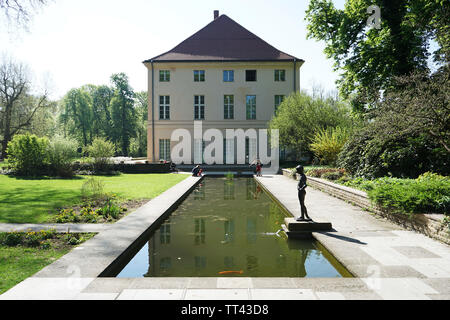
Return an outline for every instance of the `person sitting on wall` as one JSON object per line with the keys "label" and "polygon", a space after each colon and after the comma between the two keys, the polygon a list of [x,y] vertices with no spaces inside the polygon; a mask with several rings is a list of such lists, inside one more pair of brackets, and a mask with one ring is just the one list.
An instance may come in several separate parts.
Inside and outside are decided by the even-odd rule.
{"label": "person sitting on wall", "polygon": [[173,162],[171,162],[170,165],[170,170],[171,172],[175,172],[178,173],[178,170],[176,168],[176,164]]}
{"label": "person sitting on wall", "polygon": [[192,176],[197,177],[201,169],[200,170],[200,165],[198,165],[194,167],[192,171]]}

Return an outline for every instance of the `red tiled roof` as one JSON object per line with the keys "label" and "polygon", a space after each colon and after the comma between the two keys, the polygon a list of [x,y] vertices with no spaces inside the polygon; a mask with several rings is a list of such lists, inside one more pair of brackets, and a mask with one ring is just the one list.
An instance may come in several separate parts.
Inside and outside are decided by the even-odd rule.
{"label": "red tiled roof", "polygon": [[302,60],[278,50],[237,23],[226,15],[222,15],[214,20],[205,27],[187,39],[171,50],[144,62],[162,62],[217,61],[287,61]]}

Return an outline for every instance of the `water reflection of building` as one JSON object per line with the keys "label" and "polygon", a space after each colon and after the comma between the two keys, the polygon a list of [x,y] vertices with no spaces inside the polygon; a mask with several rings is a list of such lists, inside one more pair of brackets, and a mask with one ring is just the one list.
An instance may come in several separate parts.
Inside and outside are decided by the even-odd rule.
{"label": "water reflection of building", "polygon": [[[274,210],[271,199],[263,192],[256,200],[257,187],[253,179],[237,179],[232,183],[234,188],[225,188],[224,179],[209,179],[208,184],[208,189],[203,189],[203,196],[199,197],[199,193],[192,194],[184,201],[182,214],[174,216],[159,228],[149,242],[149,265],[148,276],[218,276],[218,272],[244,270],[243,276],[305,276],[304,261],[309,251],[314,248],[312,243],[304,243],[300,246],[289,248],[287,239],[279,238],[274,234],[278,229],[284,219],[284,213],[280,210]],[[229,190],[233,190],[234,199]],[[303,249],[302,256],[299,249]],[[223,201],[226,195],[227,201]]]}

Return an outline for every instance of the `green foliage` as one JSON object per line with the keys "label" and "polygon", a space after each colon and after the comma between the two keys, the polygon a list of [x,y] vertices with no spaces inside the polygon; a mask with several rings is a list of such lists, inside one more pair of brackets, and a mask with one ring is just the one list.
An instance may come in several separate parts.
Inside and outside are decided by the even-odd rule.
{"label": "green foliage", "polygon": [[65,138],[57,135],[51,139],[48,148],[48,159],[50,166],[50,168],[53,174],[62,177],[73,177],[73,172],[72,162],[77,156],[77,151],[78,143],[74,140],[69,138]]}
{"label": "green foliage", "polygon": [[105,205],[101,208],[99,210],[100,214],[106,218],[106,219],[110,219],[114,220],[118,219],[123,210],[120,206],[115,203],[114,198],[111,198],[111,197],[106,200]]}
{"label": "green foliage", "polygon": [[95,208],[93,204],[89,202],[84,204],[83,205],[77,214],[73,208],[63,209],[56,215],[55,220],[58,223],[97,223],[105,221],[114,221],[119,219],[121,214],[127,209],[120,206],[116,203],[116,199],[115,195],[106,195],[102,202],[97,204],[98,208]]}
{"label": "green foliage", "polygon": [[76,214],[73,209],[69,208],[70,209],[64,209],[59,212],[55,217],[55,222],[60,223],[75,223],[80,222],[81,219],[80,219],[79,215]]}
{"label": "green foliage", "polygon": [[62,100],[64,110],[61,116],[61,121],[68,133],[79,141],[81,145],[86,146],[90,143],[93,136],[94,123],[93,118],[94,116],[92,108],[92,98],[86,88],[71,89]]}
{"label": "green foliage", "polygon": [[370,199],[375,203],[386,209],[391,210],[395,212],[411,214],[416,213],[445,213],[450,211],[450,178],[432,173],[426,173],[415,179],[406,179],[390,178],[386,177],[372,180],[367,180],[360,178],[353,179],[342,184],[344,185],[360,189],[366,191]]}
{"label": "green foliage", "polygon": [[122,72],[111,76],[111,86],[105,85],[98,86],[89,84],[69,91],[63,99],[61,104],[62,110],[59,120],[64,133],[76,139],[84,147],[90,145],[95,138],[102,138],[112,142],[115,147],[115,153],[137,157],[145,156],[147,151],[147,125],[148,111],[147,92],[141,92],[135,93],[129,84],[128,76]]}
{"label": "green foliage", "polygon": [[136,137],[130,139],[130,156],[135,157],[142,157],[147,155],[147,130],[148,108],[148,96],[147,92],[135,92],[135,102],[136,120],[135,126],[136,132]]}
{"label": "green foliage", "polygon": [[111,81],[114,87],[114,95],[111,101],[112,122],[114,130],[114,134],[113,138],[115,142],[117,142],[123,156],[128,156],[130,147],[131,138],[136,136],[136,124],[137,118],[136,111],[134,107],[134,92],[130,86],[128,78],[124,73],[120,73],[111,75]]}
{"label": "green foliage", "polygon": [[[448,50],[450,46],[449,27],[449,5],[440,0],[424,1],[408,0],[394,1],[372,0],[346,0],[344,9],[337,9],[331,0],[311,0],[306,14],[308,37],[324,41],[326,46],[324,51],[327,57],[334,60],[334,69],[342,74],[338,82],[340,91],[344,98],[352,97],[354,109],[361,111],[367,110],[368,104],[372,105],[379,97],[380,90],[391,90],[394,86],[392,80],[394,76],[406,75],[416,69],[423,70],[427,68],[429,42],[434,36],[438,43],[438,49],[435,53],[439,61],[448,60]],[[369,17],[367,10],[370,5],[377,5],[381,11],[381,29],[367,28],[367,21]]]}
{"label": "green foliage", "polygon": [[63,238],[65,242],[69,245],[77,245],[82,243],[87,240],[85,237],[77,233],[66,233]]}
{"label": "green foliage", "polygon": [[278,108],[276,115],[271,121],[269,125],[270,129],[279,129],[280,144],[302,152],[310,152],[310,145],[313,141],[314,135],[321,130],[325,130],[329,128],[341,127],[342,129],[352,127],[357,120],[352,117],[350,110],[346,105],[330,98],[322,98],[318,97],[314,98],[304,92],[293,93],[283,101]]}
{"label": "green foliage", "polygon": [[4,233],[0,233],[0,245],[10,246],[11,247],[21,245],[29,247],[37,247],[41,245],[41,243],[47,240],[55,238],[56,234],[56,229],[48,229],[50,230],[33,231],[21,232],[15,231]]}
{"label": "green foliage", "polygon": [[47,138],[39,138],[34,135],[24,134],[26,135],[15,135],[8,145],[9,162],[16,174],[26,176],[37,176],[43,174],[47,161],[47,151],[49,142]]}
{"label": "green foliage", "polygon": [[82,208],[79,215],[79,218],[81,222],[90,223],[97,223],[99,218],[99,214],[98,210],[94,210],[90,205],[87,206]]}
{"label": "green foliage", "polygon": [[344,145],[347,141],[350,135],[350,130],[346,128],[337,127],[333,128],[329,128],[325,130],[321,130],[317,131],[313,138],[311,143],[310,148],[319,159],[324,164],[334,165]]}
{"label": "green foliage", "polygon": [[426,134],[411,135],[393,131],[389,134],[383,134],[383,131],[379,129],[380,122],[372,122],[354,134],[344,146],[337,160],[337,165],[345,169],[350,172],[352,176],[370,179],[387,176],[407,178],[416,178],[421,174],[428,171],[432,171],[447,175],[449,172],[450,165],[448,153],[440,144],[432,139]]}
{"label": "green foliage", "polygon": [[115,151],[115,147],[113,143],[103,138],[95,138],[91,144],[85,148],[85,152],[93,159],[94,171],[97,172],[108,172],[111,162],[110,158],[114,156]]}
{"label": "green foliage", "polygon": [[374,110],[368,114],[372,120],[351,137],[339,155],[338,165],[345,168],[355,176],[359,176],[371,179],[386,176],[414,178],[425,172],[430,171],[446,175],[450,174],[450,112],[449,108],[450,68],[445,67],[431,75],[420,72],[416,72],[408,76],[394,78],[398,90],[387,92]]}
{"label": "green foliage", "polygon": [[21,244],[24,238],[24,234],[20,232],[18,232],[12,231],[14,232],[9,232],[5,234],[4,233],[1,239],[0,237],[1,243],[2,245],[11,246],[16,246]]}
{"label": "green foliage", "polygon": [[308,176],[326,179],[329,180],[337,180],[347,175],[347,173],[345,169],[335,168],[315,168],[311,169],[307,169],[304,173]]}

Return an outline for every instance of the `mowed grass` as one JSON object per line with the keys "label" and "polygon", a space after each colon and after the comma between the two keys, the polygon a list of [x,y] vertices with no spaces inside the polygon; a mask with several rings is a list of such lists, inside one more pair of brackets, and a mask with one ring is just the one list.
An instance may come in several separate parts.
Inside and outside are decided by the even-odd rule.
{"label": "mowed grass", "polygon": [[0,246],[0,274],[2,275],[0,278],[0,295],[18,283],[31,276],[70,251],[70,248],[42,250],[38,248],[12,247]]}
{"label": "mowed grass", "polygon": [[[74,206],[81,203],[81,189],[88,176],[78,176],[71,179],[53,179],[49,178],[29,179],[20,178],[4,175],[0,175],[0,223],[43,223],[50,222],[51,217],[56,214],[59,208]],[[96,176],[96,178],[102,181],[104,185],[104,191],[116,194],[120,200],[131,200],[150,199],[155,197],[188,177],[188,175],[180,174],[123,174],[116,176]]]}

